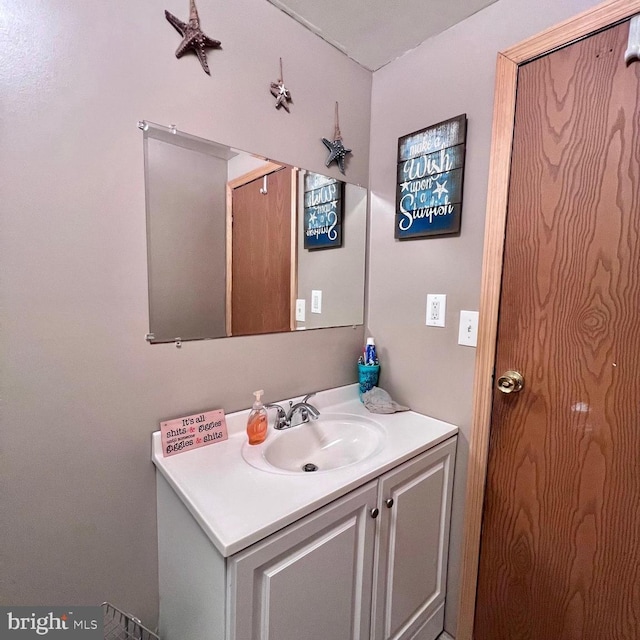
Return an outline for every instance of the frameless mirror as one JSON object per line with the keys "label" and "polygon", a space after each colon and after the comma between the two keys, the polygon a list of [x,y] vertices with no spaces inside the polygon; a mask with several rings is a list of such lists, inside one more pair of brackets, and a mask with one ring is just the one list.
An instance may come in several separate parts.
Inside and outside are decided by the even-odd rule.
{"label": "frameless mirror", "polygon": [[142,121],[144,147],[150,330],[146,340],[157,343],[248,335],[363,324],[364,301],[367,189],[210,141],[162,126]]}

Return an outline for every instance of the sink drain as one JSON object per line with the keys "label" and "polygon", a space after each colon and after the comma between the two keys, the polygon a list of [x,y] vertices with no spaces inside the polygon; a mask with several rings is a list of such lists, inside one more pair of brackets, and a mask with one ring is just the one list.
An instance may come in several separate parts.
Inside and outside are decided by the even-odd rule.
{"label": "sink drain", "polygon": [[302,466],[302,470],[305,472],[313,472],[318,470],[318,466],[312,463],[307,463]]}

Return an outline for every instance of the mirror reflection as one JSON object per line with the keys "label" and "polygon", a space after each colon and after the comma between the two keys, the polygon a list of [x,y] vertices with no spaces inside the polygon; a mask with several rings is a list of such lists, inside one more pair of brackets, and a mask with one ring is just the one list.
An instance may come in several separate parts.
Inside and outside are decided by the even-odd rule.
{"label": "mirror reflection", "polygon": [[226,337],[363,324],[367,189],[187,134],[173,128],[143,122],[144,146],[150,329],[147,339],[155,343]]}

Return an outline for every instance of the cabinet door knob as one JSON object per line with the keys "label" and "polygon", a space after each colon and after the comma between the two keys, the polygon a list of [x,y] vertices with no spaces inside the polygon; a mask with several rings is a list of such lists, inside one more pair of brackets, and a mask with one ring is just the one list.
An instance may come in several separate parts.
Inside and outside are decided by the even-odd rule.
{"label": "cabinet door knob", "polygon": [[394,502],[393,498],[390,498],[385,500],[385,505],[386,503],[387,508],[391,508],[393,506]]}
{"label": "cabinet door knob", "polygon": [[370,513],[371,517],[375,519],[379,514],[379,510],[377,507],[372,509],[371,508]]}

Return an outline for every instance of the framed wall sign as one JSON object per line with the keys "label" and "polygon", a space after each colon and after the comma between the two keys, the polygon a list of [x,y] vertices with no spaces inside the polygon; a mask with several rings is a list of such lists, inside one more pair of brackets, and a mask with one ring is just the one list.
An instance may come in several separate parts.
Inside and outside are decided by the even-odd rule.
{"label": "framed wall sign", "polygon": [[460,232],[466,136],[466,113],[456,117],[399,138],[398,147],[395,229],[395,235],[397,239],[450,235]]}
{"label": "framed wall sign", "polygon": [[342,221],[344,182],[322,175],[309,172],[304,176],[304,249],[321,249],[338,247],[342,246]]}

